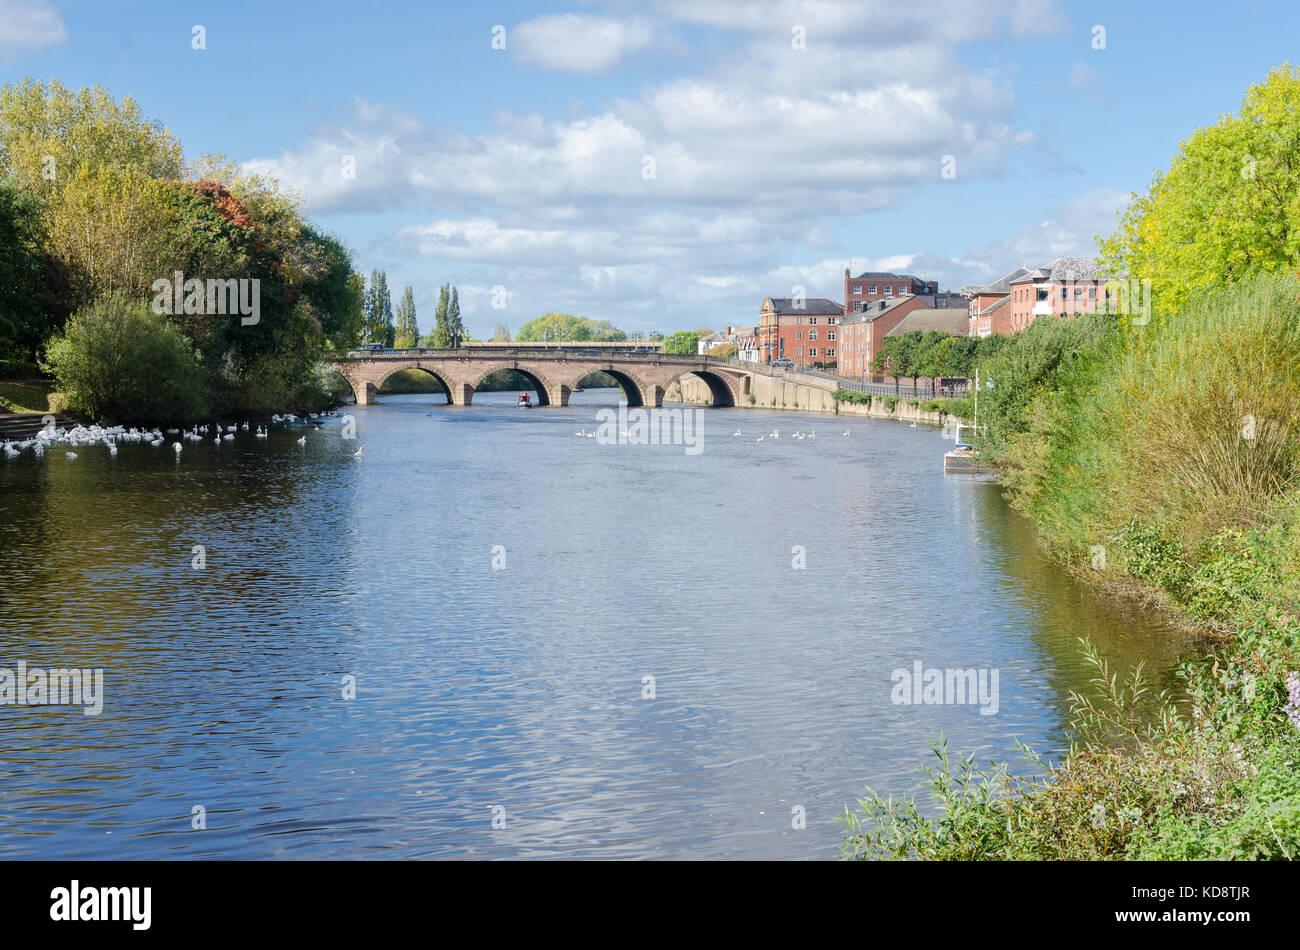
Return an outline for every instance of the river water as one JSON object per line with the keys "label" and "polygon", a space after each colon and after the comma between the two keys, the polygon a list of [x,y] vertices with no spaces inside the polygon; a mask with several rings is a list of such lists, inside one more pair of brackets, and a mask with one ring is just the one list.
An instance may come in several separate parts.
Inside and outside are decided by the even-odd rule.
{"label": "river water", "polygon": [[[517,411],[510,393],[477,393],[473,408],[445,407],[443,396],[384,396],[376,406],[352,407],[358,438],[344,440],[339,418],[314,431],[274,427],[268,440],[241,433],[233,443],[124,444],[113,459],[103,447],[0,460],[0,666],[103,668],[105,703],[98,717],[67,706],[0,706],[0,857],[187,858],[595,857],[828,859],[837,857],[843,812],[869,785],[890,794],[916,791],[941,731],[954,751],[1013,761],[1016,739],[1051,753],[1067,743],[1068,689],[1086,686],[1076,638],[1087,635],[1121,667],[1144,659],[1166,685],[1183,640],[1156,620],[1100,598],[1037,556],[1031,529],[988,482],[942,475],[943,436],[935,430],[886,421],[749,410],[699,410],[703,446],[606,444],[575,434],[596,429],[599,407],[617,404],[617,389],[577,392],[570,407]],[[893,670],[921,667],[998,670],[997,713],[984,715],[977,704],[894,704]]]}

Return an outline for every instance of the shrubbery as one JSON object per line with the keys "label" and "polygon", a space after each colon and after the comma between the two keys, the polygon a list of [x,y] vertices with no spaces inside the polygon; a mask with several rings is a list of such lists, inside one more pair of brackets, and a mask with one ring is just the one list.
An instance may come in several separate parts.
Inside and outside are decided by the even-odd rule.
{"label": "shrubbery", "polygon": [[185,421],[199,418],[207,412],[206,374],[192,343],[163,317],[153,314],[147,304],[116,296],[95,302],[70,318],[63,332],[50,340],[47,347],[48,366],[68,398],[68,406],[107,422]]}

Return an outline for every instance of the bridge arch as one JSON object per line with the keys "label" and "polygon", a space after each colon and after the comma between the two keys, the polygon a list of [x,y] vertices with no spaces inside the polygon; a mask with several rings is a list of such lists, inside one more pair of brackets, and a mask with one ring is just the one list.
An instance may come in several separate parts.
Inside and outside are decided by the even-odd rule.
{"label": "bridge arch", "polygon": [[477,387],[491,374],[506,369],[514,371],[527,378],[533,385],[533,389],[537,393],[539,406],[556,405],[566,405],[571,387],[561,383],[557,383],[547,374],[538,371],[530,366],[510,365],[509,366],[493,367],[481,372],[469,387],[471,392],[477,391]]}
{"label": "bridge arch", "polygon": [[741,395],[737,386],[735,379],[729,376],[705,370],[693,370],[681,374],[672,380],[679,383],[688,377],[695,377],[703,381],[709,389],[710,395],[710,407],[733,407],[739,404]]}
{"label": "bridge arch", "polygon": [[397,367],[379,377],[373,384],[376,396],[379,391],[390,378],[400,372],[408,370],[414,370],[425,373],[434,378],[446,390],[448,406],[456,402],[456,382],[448,376],[426,366],[416,364]]}
{"label": "bridge arch", "polygon": [[600,373],[613,377],[622,389],[629,408],[645,406],[646,401],[642,381],[624,370],[608,366],[590,370],[574,381],[573,388],[576,389],[583,380],[590,376]]}

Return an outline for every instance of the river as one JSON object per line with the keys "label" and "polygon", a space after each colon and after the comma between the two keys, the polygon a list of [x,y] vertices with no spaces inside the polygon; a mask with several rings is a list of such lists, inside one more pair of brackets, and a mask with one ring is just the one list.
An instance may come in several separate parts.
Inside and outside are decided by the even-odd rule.
{"label": "river", "polygon": [[[1039,557],[1030,528],[987,481],[942,475],[943,435],[891,421],[740,409],[701,410],[701,452],[674,445],[616,445],[585,437],[618,390],[576,392],[569,407],[517,411],[512,393],[478,393],[472,408],[445,407],[442,396],[385,396],[375,405],[351,408],[357,439],[345,440],[337,417],[317,431],[272,427],[270,437],[159,446],[88,447],[0,461],[0,666],[103,668],[105,703],[97,717],[66,706],[0,706],[0,856],[43,858],[836,858],[843,828],[838,819],[869,785],[891,794],[916,791],[938,735],[981,760],[1014,760],[1016,739],[1052,753],[1067,743],[1068,690],[1087,683],[1075,638],[1087,635],[1121,667],[1144,659],[1166,686],[1184,639],[1154,619],[1100,597]],[[997,707],[892,703],[892,671],[922,667],[998,670]]]}

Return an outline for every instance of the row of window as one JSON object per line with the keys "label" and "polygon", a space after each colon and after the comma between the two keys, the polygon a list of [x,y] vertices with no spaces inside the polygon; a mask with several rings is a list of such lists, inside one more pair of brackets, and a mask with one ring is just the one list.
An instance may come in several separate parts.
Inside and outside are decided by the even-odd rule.
{"label": "row of window", "polygon": [[[883,295],[890,295],[893,291],[893,285],[881,285]],[[877,285],[868,285],[868,289],[867,294],[877,294]],[[854,285],[854,294],[861,294],[863,285]],[[903,289],[904,285],[898,285],[899,293],[903,293]]]}
{"label": "row of window", "polygon": [[[818,339],[816,330],[809,330],[808,341],[815,341]],[[826,339],[833,342],[836,338],[836,332],[833,330],[828,330]],[[796,331],[795,337],[799,340],[803,339],[803,331]]]}
{"label": "row of window", "polygon": [[[827,358],[835,357],[835,348],[826,348],[823,355]],[[818,354],[818,350],[814,347],[809,347],[807,356],[816,357]],[[804,356],[803,348],[796,348],[796,356]]]}

